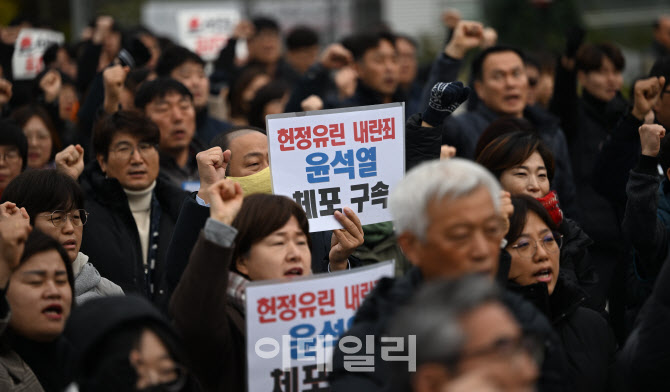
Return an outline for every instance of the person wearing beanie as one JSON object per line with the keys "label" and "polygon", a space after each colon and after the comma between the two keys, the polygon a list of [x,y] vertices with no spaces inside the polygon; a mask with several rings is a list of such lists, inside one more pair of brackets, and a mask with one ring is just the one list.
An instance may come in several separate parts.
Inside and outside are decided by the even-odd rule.
{"label": "person wearing beanie", "polygon": [[7,185],[27,167],[27,160],[28,142],[21,128],[14,121],[4,119],[0,121],[0,196]]}
{"label": "person wearing beanie", "polygon": [[[565,217],[560,207],[559,196],[551,187],[554,176],[554,158],[550,151],[541,141],[528,122],[521,119],[501,119],[493,122],[482,135],[477,147],[477,162],[483,165],[497,177],[505,191],[509,192],[512,196],[522,194],[530,196],[538,200],[547,211],[563,236],[563,246],[561,250],[561,269],[568,279],[577,284],[590,295],[597,284],[597,275],[590,261],[587,248],[593,242],[574,220]],[[603,311],[605,304],[591,297],[587,299],[586,306],[598,311]]]}
{"label": "person wearing beanie", "polygon": [[147,300],[138,296],[132,295],[124,297],[112,297],[98,298],[90,301],[75,310],[68,322],[64,334],[72,344],[76,353],[74,360],[75,367],[74,382],[70,389],[85,392],[156,390],[182,391],[191,390],[194,382],[183,366],[184,360],[182,355],[180,339],[167,319]]}

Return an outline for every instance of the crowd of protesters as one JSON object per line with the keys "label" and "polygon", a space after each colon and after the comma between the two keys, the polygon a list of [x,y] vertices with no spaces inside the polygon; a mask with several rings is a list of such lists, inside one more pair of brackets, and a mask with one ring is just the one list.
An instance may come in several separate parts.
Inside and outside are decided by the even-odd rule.
{"label": "crowd of protesters", "polygon": [[[416,337],[416,370],[376,357],[374,372],[351,372],[340,346],[335,347],[327,387],[334,391],[642,391],[670,389],[670,271],[670,166],[670,86],[670,15],[657,18],[649,48],[654,60],[648,73],[631,82],[630,100],[622,95],[625,56],[615,42],[588,42],[579,27],[566,32],[566,48],[561,54],[533,53],[498,42],[495,30],[450,12],[444,17],[447,40],[428,69],[418,66],[416,39],[381,28],[325,44],[314,29],[302,25],[286,32],[270,17],[242,21],[208,72],[201,56],[141,26],[130,28],[108,16],[97,17],[74,42],[50,46],[43,55],[44,69],[34,80],[13,80],[12,56],[20,28],[49,27],[23,17],[0,29],[0,376],[0,391],[246,391],[248,377],[256,373],[247,367],[245,289],[250,282],[330,273],[395,259],[395,277],[380,280],[361,305],[346,336],[379,341],[385,336]],[[311,233],[304,209],[290,198],[273,195],[265,118],[271,114],[394,103],[405,102],[405,176],[388,197],[393,222],[365,225],[350,207],[333,213],[342,229]],[[246,42],[249,56],[237,59],[237,44]],[[469,73],[468,84],[457,80]]]}

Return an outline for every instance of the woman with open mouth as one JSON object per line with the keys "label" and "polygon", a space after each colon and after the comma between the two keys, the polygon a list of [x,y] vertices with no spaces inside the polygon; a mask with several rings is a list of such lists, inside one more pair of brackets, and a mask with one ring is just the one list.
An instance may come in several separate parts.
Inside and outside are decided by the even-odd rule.
{"label": "woman with open mouth", "polygon": [[482,135],[477,146],[477,161],[493,173],[500,182],[503,189],[513,195],[528,195],[540,201],[558,227],[558,232],[563,235],[563,245],[561,249],[561,266],[567,277],[587,291],[588,295],[585,305],[597,311],[604,311],[604,300],[591,297],[599,281],[589,257],[587,249],[593,242],[576,222],[563,214],[556,191],[551,190],[551,183],[555,172],[553,155],[539,138],[530,124],[524,120],[516,119],[501,119],[492,123]]}
{"label": "woman with open mouth", "polygon": [[[292,279],[311,275],[311,243],[308,220],[302,208],[292,200],[282,196],[255,193],[243,199],[241,185],[225,178],[209,188],[210,215],[191,254],[189,262],[172,297],[169,309],[175,325],[184,338],[184,346],[193,362],[189,366],[205,390],[244,392],[247,388],[245,325],[245,286],[251,281],[278,279],[288,281]],[[363,232],[360,221],[351,209],[345,208],[344,213],[336,212],[335,216],[346,229],[335,230],[329,260],[334,269],[346,268],[350,251],[363,242]]]}
{"label": "woman with open mouth", "polygon": [[[0,290],[0,365],[5,377],[0,377],[0,390],[15,390],[17,384],[27,391],[62,391],[71,380],[70,363],[71,346],[62,336],[65,324],[69,316],[72,304],[74,281],[68,255],[58,241],[35,229],[28,236],[22,254],[16,240],[13,253],[7,251],[8,243],[7,238],[12,236],[8,231],[26,234],[30,231],[26,211],[18,212],[24,217],[9,217],[7,210],[14,210],[13,215],[17,214],[18,209],[13,203],[6,203],[0,206],[3,224],[10,224],[9,228],[1,228],[3,239],[2,270],[0,274],[3,290]],[[7,260],[12,254],[21,258],[16,262]],[[9,275],[5,271],[13,271]]]}
{"label": "woman with open mouth", "polygon": [[616,350],[616,340],[606,320],[597,312],[582,306],[587,294],[577,285],[560,273],[560,260],[561,236],[557,231],[557,226],[541,203],[532,197],[521,195],[512,197],[514,212],[510,220],[510,226],[506,237],[507,243],[506,250],[511,254],[511,265],[508,274],[509,283],[507,288],[520,294],[544,313],[558,334],[567,356],[568,371],[575,391],[609,391],[610,367],[613,363]]}
{"label": "woman with open mouth", "polygon": [[26,171],[17,177],[7,186],[0,201],[17,201],[18,206],[25,208],[30,217],[30,223],[36,228],[57,240],[65,250],[71,263],[74,276],[74,283],[75,303],[80,304],[87,300],[98,297],[114,295],[124,295],[123,290],[116,284],[103,277],[89,260],[88,256],[80,251],[84,226],[88,218],[88,213],[84,208],[84,196],[77,182],[67,175],[52,169]]}

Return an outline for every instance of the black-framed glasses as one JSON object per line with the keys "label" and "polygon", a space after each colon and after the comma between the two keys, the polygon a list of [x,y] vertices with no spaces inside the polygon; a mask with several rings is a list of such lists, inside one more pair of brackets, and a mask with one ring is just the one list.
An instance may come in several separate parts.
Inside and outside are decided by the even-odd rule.
{"label": "black-framed glasses", "polygon": [[147,142],[141,142],[134,146],[129,143],[122,143],[110,150],[114,155],[120,159],[124,160],[128,160],[134,155],[136,148],[139,153],[141,157],[146,159],[155,153],[157,148],[156,144],[151,143]]}
{"label": "black-framed glasses", "polygon": [[16,163],[21,157],[20,153],[17,149],[13,149],[0,154],[0,158],[5,159],[3,160],[7,163]]}
{"label": "black-framed glasses", "polygon": [[562,241],[563,235],[556,233],[547,233],[540,240],[522,239],[516,244],[511,246],[521,257],[528,258],[533,258],[536,254],[538,241],[544,249],[549,253],[555,253],[559,252],[562,245]]}
{"label": "black-framed glasses", "polygon": [[61,210],[56,210],[52,212],[39,215],[49,217],[49,219],[54,226],[58,228],[64,225],[68,218],[74,226],[82,226],[86,224],[89,213],[83,209],[80,209],[68,212]]}

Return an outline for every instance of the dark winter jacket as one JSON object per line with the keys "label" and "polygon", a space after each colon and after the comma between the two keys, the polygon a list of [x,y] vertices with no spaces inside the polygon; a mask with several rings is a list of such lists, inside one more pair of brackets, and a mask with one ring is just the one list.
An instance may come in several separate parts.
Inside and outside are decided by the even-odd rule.
{"label": "dark winter jacket", "polygon": [[[381,336],[385,333],[395,312],[403,305],[409,302],[411,297],[423,283],[424,279],[419,268],[413,267],[405,276],[398,278],[383,278],[366,298],[356,314],[351,327],[344,336],[355,336],[365,341],[365,335],[374,335],[376,340],[375,346],[379,347]],[[524,331],[544,338],[547,349],[539,385],[539,391],[565,391],[566,362],[565,354],[560,347],[560,343],[547,319],[532,305],[515,294],[505,291],[503,301],[519,323]],[[331,388],[334,392],[380,391],[389,389],[390,369],[381,358],[380,350],[375,350],[375,372],[347,372],[344,367],[343,353],[336,345],[333,357],[333,371],[330,376]]]}
{"label": "dark winter jacket", "polygon": [[[637,318],[635,327],[618,356],[617,365],[617,383],[622,391],[661,391],[670,390],[670,379],[667,374],[670,367],[670,335],[668,331],[670,327],[670,263],[665,262],[662,266],[652,292]],[[632,171],[630,181],[636,182],[638,174]],[[629,190],[633,190],[638,187],[629,186]],[[629,202],[632,196],[629,191]]]}
{"label": "dark winter jacket", "polygon": [[202,230],[200,236],[191,254],[188,265],[170,303],[170,312],[175,326],[184,339],[189,365],[204,391],[219,391],[246,392],[247,379],[246,328],[245,316],[242,310],[229,300],[227,293],[233,250],[231,246],[225,247],[208,239]]}
{"label": "dark winter jacket", "polygon": [[515,283],[509,283],[508,288],[517,293],[533,304],[550,320],[562,343],[568,359],[568,372],[572,391],[604,391],[609,390],[611,368],[614,364],[616,348],[616,340],[606,320],[597,312],[582,305],[586,299],[586,294],[582,289],[559,274],[553,294],[549,296],[546,283],[540,283],[524,286],[520,286]]}
{"label": "dark winter jacket", "polygon": [[[166,179],[158,177],[154,191],[154,199],[161,211],[155,211],[152,207],[152,226],[155,222],[153,217],[159,216],[158,231],[150,234],[158,234],[154,273],[150,282],[146,279],[140,240],[135,220],[130,210],[127,197],[118,180],[105,177],[97,162],[94,161],[88,164],[81,177],[80,181],[85,197],[85,208],[91,214],[84,228],[81,251],[89,256],[91,261],[101,274],[121,287],[125,293],[141,293],[162,309],[166,309],[168,297],[167,284],[165,273],[168,247],[179,212],[180,206],[187,193],[171,185]],[[150,294],[150,285],[153,285],[153,295]]]}
{"label": "dark winter jacket", "polygon": [[[580,226],[573,220],[565,218],[559,227],[559,231],[563,236],[560,257],[561,271],[565,278],[578,285],[587,292],[598,283],[598,278],[594,267],[590,261],[588,252],[588,248],[593,242]],[[597,304],[589,302],[588,299],[583,305],[597,311],[604,311]]]}
{"label": "dark winter jacket", "polygon": [[196,112],[196,136],[205,148],[210,145],[212,139],[222,132],[227,132],[232,126],[230,123],[219,120],[209,115],[207,108],[206,108]]}
{"label": "dark winter jacket", "polygon": [[576,128],[570,131],[569,145],[571,160],[577,193],[578,218],[582,227],[598,245],[621,250],[623,242],[619,224],[620,220],[613,206],[594,189],[592,180],[597,157],[608,136],[622,117],[627,104],[622,98],[616,98],[609,102],[600,101],[584,90],[583,96],[577,101],[578,105],[576,116]]}

